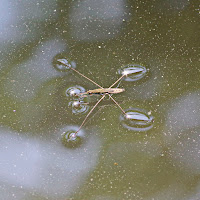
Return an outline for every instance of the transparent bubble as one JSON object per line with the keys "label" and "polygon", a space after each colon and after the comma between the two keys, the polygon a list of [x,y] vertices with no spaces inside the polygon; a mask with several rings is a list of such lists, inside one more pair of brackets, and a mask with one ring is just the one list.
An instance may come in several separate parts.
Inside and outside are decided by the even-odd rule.
{"label": "transparent bubble", "polygon": [[71,128],[71,130],[67,130],[66,132],[63,132],[62,137],[62,141],[63,145],[69,148],[76,148],[81,146],[83,142],[83,137],[84,135],[82,131],[81,131],[76,134],[76,131],[72,129],[76,129],[75,128]]}
{"label": "transparent bubble", "polygon": [[67,88],[66,93],[65,91],[66,96],[70,96],[71,97],[75,96],[80,93],[82,93],[86,91],[82,86],[77,85],[75,86],[74,86]]}
{"label": "transparent bubble", "polygon": [[126,117],[125,115],[121,115],[120,117],[120,121],[121,121],[123,126],[129,130],[138,131],[145,131],[150,130],[153,126],[154,118],[151,114],[150,112],[147,112],[144,110],[137,109],[131,108],[127,110],[126,111]]}
{"label": "transparent bubble", "polygon": [[61,72],[65,72],[69,70],[71,68],[76,68],[76,64],[75,62],[70,60],[70,59],[63,58],[59,59],[57,57],[57,59],[55,58],[53,62],[53,65],[56,70]]}
{"label": "transparent bubble", "polygon": [[142,78],[146,75],[147,71],[147,69],[143,66],[136,64],[131,64],[127,65],[118,70],[118,73],[123,75],[124,74],[128,76],[125,76],[124,80],[127,81],[136,81]]}

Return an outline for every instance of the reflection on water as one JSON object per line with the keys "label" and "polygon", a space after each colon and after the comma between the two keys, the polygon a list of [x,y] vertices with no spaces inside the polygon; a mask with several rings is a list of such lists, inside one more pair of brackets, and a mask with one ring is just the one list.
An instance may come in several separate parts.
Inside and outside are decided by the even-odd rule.
{"label": "reflection on water", "polygon": [[123,126],[129,130],[138,131],[145,131],[150,130],[153,126],[153,119],[154,119],[151,113],[145,111],[141,109],[138,109],[130,108],[124,111],[126,111],[126,116],[122,115],[120,116],[120,120]]}
{"label": "reflection on water", "polygon": [[117,36],[120,32],[123,26],[124,21],[129,18],[128,10],[128,6],[124,0],[101,0],[97,1],[89,0],[85,0],[80,2],[72,2],[71,7],[69,18],[71,33],[73,39],[80,41],[98,41],[113,38]]}
{"label": "reflection on water", "polygon": [[168,112],[168,117],[166,122],[165,133],[163,136],[165,140],[170,146],[170,157],[173,161],[173,163],[184,170],[188,171],[192,174],[199,174],[200,170],[200,154],[199,156],[200,148],[200,117],[199,113],[200,109],[200,90],[188,95],[183,95],[180,99],[173,101],[173,102]]}
{"label": "reflection on water", "polygon": [[83,86],[75,85],[77,86],[74,86],[67,88],[65,94],[67,95],[65,96],[70,96],[71,97],[75,96],[80,93],[82,93],[86,91],[85,88],[81,87]]}
{"label": "reflection on water", "polygon": [[[70,59],[57,59],[58,55],[59,56],[61,55],[59,54],[55,57],[54,57],[53,61],[53,65],[55,68],[57,70],[61,72],[65,72],[69,71],[70,68],[76,68],[76,63],[73,61],[68,60]],[[64,64],[64,65],[62,64],[63,62]]]}
{"label": "reflection on water", "polygon": [[17,65],[10,66],[9,72],[6,77],[7,80],[4,83],[4,88],[3,88],[6,92],[7,96],[11,97],[15,100],[24,102],[30,100],[35,97],[42,84],[46,81],[51,79],[54,77],[60,76],[61,73],[55,71],[52,68],[51,60],[55,55],[64,50],[66,45],[59,40],[52,39],[36,46],[32,53],[34,56],[27,57],[27,60],[21,62],[16,64]]}
{"label": "reflection on water", "polygon": [[[169,199],[178,200],[199,199],[200,190],[199,167],[199,132],[200,128],[199,109],[199,95],[200,91],[199,76],[199,4],[194,1],[181,0],[155,1],[96,0],[64,1],[57,2],[50,0],[44,2],[38,1],[19,1],[3,0],[0,4],[0,44],[0,128],[0,137],[1,141],[0,152],[0,199],[9,200],[43,199],[62,200],[71,198],[75,200],[91,199]],[[54,61],[62,58],[69,58],[68,64],[104,87],[108,87],[119,78],[119,66],[131,67],[132,75],[127,77],[137,81],[125,81],[125,77],[120,83],[120,88],[125,88],[124,92],[113,96],[123,109],[134,108],[142,108],[142,110],[128,110],[131,119],[119,120],[120,111],[109,98],[99,104],[85,127],[79,133],[81,138],[67,137],[66,133],[69,129],[75,132],[87,114],[89,109],[97,101],[93,97],[80,99],[76,99],[71,93],[65,93],[66,89],[79,85],[82,91],[97,89],[96,86]],[[77,141],[79,145],[74,148],[67,147],[65,142],[70,139]],[[152,111],[155,121],[154,128],[150,129],[153,118],[148,111]],[[80,114],[74,115],[72,109],[81,110]],[[146,132],[139,132],[143,127]],[[133,132],[129,129],[136,126]],[[131,62],[134,66],[127,65]],[[134,65],[139,63],[143,65]],[[124,128],[122,124],[128,127]],[[72,104],[68,103],[73,100]]]}
{"label": "reflection on water", "polygon": [[90,106],[83,101],[78,100],[76,101],[73,100],[69,102],[68,106],[71,107],[72,107],[72,113],[74,114],[78,114],[82,113],[82,114],[87,112],[88,111]]}
{"label": "reflection on water", "polygon": [[[8,199],[8,195],[16,190],[15,197],[20,200],[19,195],[23,188],[26,197],[26,192],[32,192],[33,190],[45,196],[60,198],[73,193],[85,180],[87,176],[94,168],[97,162],[98,157],[98,153],[100,150],[100,141],[96,136],[92,136],[85,141],[79,148],[73,149],[65,148],[61,141],[62,141],[62,132],[72,127],[63,127],[60,131],[51,133],[51,139],[42,139],[35,137],[22,135],[19,137],[18,133],[4,129],[1,129],[1,133],[0,137],[2,142],[0,149],[0,166],[1,186],[8,185],[10,192],[4,196],[1,196],[1,199]],[[13,191],[13,185],[15,189]]]}
{"label": "reflection on water", "polygon": [[75,114],[81,114],[86,113],[89,109],[90,105],[89,107],[89,98],[88,96],[84,97],[81,97],[81,99],[78,95],[77,97],[77,94],[82,93],[86,91],[82,86],[78,85],[74,86],[67,88],[65,93],[67,97],[71,97],[71,99],[68,104],[68,106],[72,109],[72,113]]}
{"label": "reflection on water", "polygon": [[79,129],[76,127],[66,127],[65,133],[64,131],[62,134],[62,142],[66,147],[71,148],[78,148],[83,144],[84,134],[82,130],[79,131],[77,135],[75,132]]}
{"label": "reflection on water", "polygon": [[[28,1],[24,2],[23,4],[19,2],[7,0],[1,0],[0,9],[1,9],[0,16],[0,20],[1,24],[0,33],[1,42],[8,42],[9,40],[8,47],[10,42],[10,44],[16,43],[15,44],[26,42],[31,42],[42,35],[44,30],[45,19],[46,20],[52,20],[53,18],[57,18],[57,14],[55,11],[57,5],[56,5],[55,1],[49,0],[46,1],[47,4],[42,4],[37,0],[36,2]],[[48,10],[48,12],[44,12],[44,10]],[[33,23],[35,23],[34,25],[33,27]]]}
{"label": "reflection on water", "polygon": [[124,66],[119,70],[118,69],[119,74],[124,74],[126,75],[124,80],[127,81],[135,81],[139,80],[145,76],[147,72],[147,69],[143,66],[136,64],[131,64]]}

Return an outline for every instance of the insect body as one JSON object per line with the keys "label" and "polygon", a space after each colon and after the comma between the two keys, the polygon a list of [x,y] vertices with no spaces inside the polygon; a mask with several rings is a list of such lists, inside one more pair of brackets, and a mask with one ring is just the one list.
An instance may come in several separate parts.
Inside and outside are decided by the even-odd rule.
{"label": "insect body", "polygon": [[115,94],[120,93],[126,90],[122,88],[101,88],[103,89],[99,88],[101,89],[87,90],[89,91],[81,93],[77,94],[77,96],[90,95],[96,95],[111,94]]}

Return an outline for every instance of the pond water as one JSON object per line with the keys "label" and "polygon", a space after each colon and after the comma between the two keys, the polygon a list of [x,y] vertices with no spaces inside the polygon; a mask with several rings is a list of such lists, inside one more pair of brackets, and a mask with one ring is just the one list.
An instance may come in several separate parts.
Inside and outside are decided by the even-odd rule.
{"label": "pond water", "polygon": [[[0,152],[0,199],[9,200],[43,200],[47,199],[58,200],[70,199],[75,200],[116,200],[120,199],[141,200],[180,200],[198,200],[200,193],[200,114],[200,74],[199,57],[200,53],[199,24],[200,9],[198,1],[178,0],[135,1],[125,0],[88,0],[58,1],[54,0],[38,1],[24,1],[2,0],[0,4],[0,53],[0,137],[1,141]],[[124,92],[106,97],[97,105],[82,128],[76,133],[84,119],[101,97],[98,95],[77,97],[75,94],[98,88],[97,84],[107,89],[124,73],[128,73],[113,87],[124,88]],[[96,85],[73,70],[77,70],[96,83]],[[65,61],[68,67],[58,64],[58,60]],[[114,103],[112,97],[118,104]]]}

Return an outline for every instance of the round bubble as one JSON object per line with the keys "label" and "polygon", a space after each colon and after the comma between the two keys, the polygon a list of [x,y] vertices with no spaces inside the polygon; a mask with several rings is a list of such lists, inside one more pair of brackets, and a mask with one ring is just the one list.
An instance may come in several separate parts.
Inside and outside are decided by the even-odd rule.
{"label": "round bubble", "polygon": [[125,66],[123,66],[120,70],[119,68],[118,73],[122,75],[126,75],[124,80],[127,81],[135,81],[139,80],[145,76],[147,72],[147,71],[146,67],[142,66],[138,64],[130,64]]}
{"label": "round bubble", "polygon": [[138,131],[145,131],[150,130],[153,126],[154,118],[151,114],[151,113],[141,109],[137,109],[132,108],[125,110],[126,114],[127,115],[122,115],[120,116],[120,120],[123,126],[124,127],[129,130]]}

